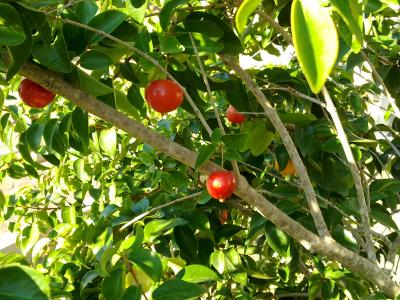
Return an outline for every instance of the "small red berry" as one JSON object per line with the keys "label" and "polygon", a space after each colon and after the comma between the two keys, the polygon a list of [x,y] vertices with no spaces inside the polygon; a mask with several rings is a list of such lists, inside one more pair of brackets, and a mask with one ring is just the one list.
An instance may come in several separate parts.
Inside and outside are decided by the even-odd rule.
{"label": "small red berry", "polygon": [[156,80],[152,82],[146,87],[145,92],[145,98],[151,107],[158,112],[162,113],[166,113],[174,110],[181,105],[183,100],[184,94],[182,90],[179,85],[174,82],[170,80],[164,79]]}
{"label": "small red berry", "polygon": [[23,79],[20,84],[18,92],[23,102],[27,105],[33,108],[42,108],[49,104],[49,103],[53,101],[55,94],[47,90],[41,86],[34,82],[28,79]]}
{"label": "small red berry", "polygon": [[229,198],[236,189],[236,181],[235,177],[233,173],[229,171],[215,171],[209,175],[207,182],[207,191],[213,198],[218,199],[222,202],[227,198]]}
{"label": "small red berry", "polygon": [[229,217],[229,214],[227,210],[226,209],[222,210],[219,214],[219,220],[222,225],[226,223]]}
{"label": "small red berry", "polygon": [[246,117],[242,114],[237,111],[232,105],[230,105],[227,110],[226,113],[227,118],[231,123],[235,124],[239,124],[243,123],[246,119]]}

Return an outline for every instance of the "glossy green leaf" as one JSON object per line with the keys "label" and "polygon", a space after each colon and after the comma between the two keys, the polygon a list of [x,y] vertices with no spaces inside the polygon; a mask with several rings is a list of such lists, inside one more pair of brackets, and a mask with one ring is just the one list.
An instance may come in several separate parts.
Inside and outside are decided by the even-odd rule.
{"label": "glossy green leaf", "polygon": [[114,93],[112,88],[97,80],[93,77],[87,74],[83,71],[81,69],[77,68],[75,73],[73,74],[77,86],[78,86],[83,90],[91,95],[96,97],[101,96]]}
{"label": "glossy green leaf", "polygon": [[141,116],[142,117],[146,117],[147,113],[147,107],[143,98],[138,88],[133,84],[132,84],[128,91],[127,96],[128,101],[137,109]]}
{"label": "glossy green leaf", "polygon": [[129,258],[132,262],[149,276],[154,282],[158,282],[161,278],[162,274],[162,265],[161,260],[157,254],[147,249],[137,248],[130,253]]}
{"label": "glossy green leaf", "polygon": [[74,133],[79,139],[85,147],[87,147],[89,143],[89,131],[88,116],[87,112],[85,112],[81,109],[82,108],[76,107],[72,113],[71,122],[72,120],[72,128],[74,129]]}
{"label": "glossy green leaf", "polygon": [[389,228],[393,229],[398,232],[399,232],[399,229],[396,224],[393,220],[391,216],[387,211],[381,210],[371,209],[370,213],[372,218],[373,219]]}
{"label": "glossy green leaf", "polygon": [[352,33],[353,37],[352,38],[352,48],[355,53],[358,53],[361,49],[363,42],[363,18],[361,8],[357,0],[329,0],[335,8],[337,10]]}
{"label": "glossy green leaf", "polygon": [[119,268],[120,269],[113,270],[108,277],[105,278],[102,284],[101,290],[103,295],[106,300],[120,300],[122,297],[125,290],[125,272],[124,270]]}
{"label": "glossy green leaf", "polygon": [[239,33],[243,33],[247,25],[248,21],[248,19],[250,16],[257,8],[262,2],[262,0],[244,0],[241,4],[235,16],[235,19],[236,27]]}
{"label": "glossy green leaf", "polygon": [[187,221],[181,218],[172,218],[174,219],[164,220],[164,219],[149,221],[151,222],[147,223],[144,229],[145,241],[152,241],[165,232],[175,227],[176,226],[183,225],[187,223]]}
{"label": "glossy green leaf", "polygon": [[125,291],[121,300],[141,300],[141,296],[142,296],[141,290],[137,287],[132,285],[133,286],[128,287]]}
{"label": "glossy green leaf", "polygon": [[243,151],[248,148],[247,147],[247,141],[249,137],[247,133],[244,133],[240,134],[227,134],[223,136],[221,138],[223,142],[226,147],[232,150]]}
{"label": "glossy green leaf", "polygon": [[184,51],[185,49],[186,48],[182,45],[180,43],[176,37],[171,35],[169,35],[159,34],[160,46],[160,50],[165,53],[179,53]]}
{"label": "glossy green leaf", "polygon": [[32,48],[32,55],[44,66],[54,71],[64,73],[68,73],[72,71],[72,68],[69,56],[68,55],[66,46],[63,34],[59,32],[54,42],[49,46],[41,44],[34,44]]}
{"label": "glossy green leaf", "polygon": [[174,12],[177,7],[188,2],[188,0],[170,0],[164,4],[160,13],[159,18],[161,27],[165,32],[167,28],[170,20]]}
{"label": "glossy green leaf", "polygon": [[[223,43],[215,41],[210,38],[206,35],[198,33],[193,33],[192,35],[196,47],[200,55],[205,55],[219,52],[224,49]],[[185,53],[194,54],[194,47],[192,42],[188,33],[183,33],[178,35],[177,34],[177,38],[182,45],[183,45],[185,49]]]}
{"label": "glossy green leaf", "polygon": [[31,125],[26,132],[26,138],[29,146],[32,150],[37,151],[40,145],[43,134],[44,129],[44,125],[39,123],[35,123]]}
{"label": "glossy green leaf", "polygon": [[316,118],[315,116],[311,114],[293,113],[286,113],[284,114],[279,114],[279,116],[282,122],[285,123],[296,124],[294,125],[304,126],[309,125],[311,122],[316,120]]}
{"label": "glossy green leaf", "polygon": [[84,68],[90,70],[97,70],[102,69],[107,67],[112,63],[112,59],[107,55],[101,52],[92,50],[87,52],[83,53],[80,58],[80,65]]}
{"label": "glossy green leaf", "polygon": [[[119,11],[113,10],[107,10],[95,16],[88,24],[89,26],[109,34],[113,32],[126,18],[127,16]],[[89,43],[97,43],[105,37],[99,34],[89,31],[88,30],[86,34]]]}
{"label": "glossy green leaf", "polygon": [[215,38],[218,39],[222,37],[224,33],[220,27],[215,23],[211,21],[203,20],[190,20],[190,19],[183,22],[176,27],[175,31],[178,32],[195,32],[200,33],[206,35],[211,38]]}
{"label": "glossy green leaf", "polygon": [[126,3],[126,14],[130,16],[131,19],[140,24],[142,24],[144,20],[146,11],[148,6],[148,0],[131,0],[129,1],[125,1]]}
{"label": "glossy green leaf", "polygon": [[115,103],[117,109],[123,112],[136,119],[139,119],[139,114],[137,110],[133,104],[130,101],[125,93],[123,93],[118,89],[114,89],[114,93]]}
{"label": "glossy green leaf", "polygon": [[87,24],[96,14],[98,10],[98,8],[94,0],[86,0],[77,3],[74,10],[75,13],[82,23]]}
{"label": "glossy green leaf", "polygon": [[269,222],[267,222],[265,226],[265,232],[266,240],[270,247],[275,251],[282,257],[286,258],[291,256],[291,243],[290,238],[285,232],[278,228],[276,226]]}
{"label": "glossy green leaf", "polygon": [[48,280],[43,275],[37,271],[28,267],[20,265],[10,265],[8,266],[0,267],[0,298],[3,300],[46,300],[50,299],[50,289]]}
{"label": "glossy green leaf", "polygon": [[217,147],[213,144],[209,144],[201,147],[198,152],[198,155],[195,164],[195,170],[196,170],[203,165],[206,161],[210,159],[211,157],[215,152]]}
{"label": "glossy green leaf", "polygon": [[178,226],[174,228],[174,237],[177,244],[181,252],[181,256],[187,261],[194,261],[197,259],[198,253],[198,242],[195,236],[193,231],[189,226],[185,225],[183,226]]}
{"label": "glossy green leaf", "polygon": [[187,282],[196,283],[200,283],[210,281],[216,281],[220,278],[219,277],[216,273],[206,266],[193,264],[195,265],[189,265],[184,268],[177,274],[177,278],[183,280]]}
{"label": "glossy green leaf", "polygon": [[197,298],[204,294],[207,291],[199,285],[192,283],[186,282],[182,280],[176,279],[168,280],[153,291],[152,296],[153,300],[174,300],[179,299],[181,300]]}
{"label": "glossy green leaf", "polygon": [[302,70],[312,91],[316,94],[320,92],[332,70],[335,64],[338,54],[339,44],[335,25],[329,13],[326,8],[321,7],[317,0],[294,0],[292,4],[291,18],[293,41],[297,56]]}
{"label": "glossy green leaf", "polygon": [[114,127],[112,127],[112,128],[100,131],[99,142],[99,144],[101,148],[104,152],[106,154],[110,157],[112,158],[114,157],[117,150],[117,136],[116,131]]}
{"label": "glossy green leaf", "polygon": [[76,159],[78,160],[74,161],[73,165],[76,176],[83,182],[87,181],[91,178],[85,169],[85,161],[82,159]]}
{"label": "glossy green leaf", "polygon": [[30,33],[26,36],[26,37],[25,41],[19,45],[13,47],[9,47],[12,57],[12,64],[10,68],[9,68],[7,72],[6,79],[7,81],[11,79],[14,75],[18,73],[18,72],[22,66],[28,59],[31,54],[32,46],[32,37]]}
{"label": "glossy green leaf", "polygon": [[94,270],[90,270],[83,276],[81,280],[80,285],[81,292],[85,289],[88,284],[89,284],[95,279],[101,275],[96,271]]}
{"label": "glossy green leaf", "polygon": [[0,45],[11,46],[16,46],[22,44],[26,38],[23,27],[22,22],[18,13],[11,5],[0,3]]}

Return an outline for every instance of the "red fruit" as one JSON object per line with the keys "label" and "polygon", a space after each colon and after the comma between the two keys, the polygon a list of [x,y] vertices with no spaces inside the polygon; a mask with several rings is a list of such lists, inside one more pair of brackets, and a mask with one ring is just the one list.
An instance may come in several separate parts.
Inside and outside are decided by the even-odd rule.
{"label": "red fruit", "polygon": [[231,123],[235,124],[239,124],[243,123],[246,119],[246,117],[242,114],[237,111],[232,105],[230,105],[227,110],[226,113],[227,118]]}
{"label": "red fruit", "polygon": [[151,82],[151,84],[146,87],[145,92],[145,98],[151,107],[158,112],[162,113],[166,113],[174,110],[181,105],[184,95],[182,89],[174,82],[166,79],[162,79]]}
{"label": "red fruit", "polygon": [[207,182],[207,191],[213,198],[218,199],[222,202],[225,199],[230,197],[236,188],[236,181],[235,177],[233,173],[229,171],[215,171],[209,175]]}
{"label": "red fruit", "polygon": [[20,84],[18,92],[23,102],[27,105],[33,108],[42,108],[49,104],[55,98],[55,94],[47,90],[41,86],[34,82],[28,79],[23,79]]}

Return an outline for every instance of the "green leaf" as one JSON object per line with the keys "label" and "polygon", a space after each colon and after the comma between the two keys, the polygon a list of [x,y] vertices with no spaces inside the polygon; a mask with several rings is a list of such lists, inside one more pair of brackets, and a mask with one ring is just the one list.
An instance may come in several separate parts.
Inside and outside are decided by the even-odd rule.
{"label": "green leaf", "polygon": [[43,44],[35,43],[32,48],[32,55],[44,66],[54,71],[64,73],[68,73],[72,71],[72,66],[68,54],[64,37],[62,32],[60,31],[57,36],[54,42],[49,47]]}
{"label": "green leaf", "polygon": [[175,29],[176,32],[195,32],[200,33],[206,35],[211,38],[215,38],[218,39],[222,37],[224,33],[220,27],[215,23],[211,21],[203,20],[191,20],[189,19],[179,24]]}
{"label": "green leaf", "polygon": [[0,45],[11,46],[16,46],[22,44],[26,38],[23,27],[22,22],[17,11],[11,6],[7,4],[0,3]]}
{"label": "green leaf", "polygon": [[263,153],[268,146],[270,145],[273,140],[274,136],[273,132],[267,129],[267,122],[263,119],[256,119],[246,123],[242,128],[243,132],[246,132],[248,136],[246,143],[247,148],[251,149],[252,156],[257,156]]}
{"label": "green leaf", "polygon": [[361,49],[363,42],[363,28],[362,30],[363,18],[361,8],[357,0],[330,0],[331,3],[335,8],[343,19],[346,24],[352,33],[353,37],[352,38],[352,48],[355,53],[358,53]]}
{"label": "green leaf", "polygon": [[194,261],[197,259],[198,255],[198,242],[192,230],[189,226],[185,225],[183,226],[178,226],[174,228],[174,237],[177,244],[181,252],[181,256],[187,261]]}
{"label": "green leaf", "polygon": [[89,143],[89,131],[88,116],[87,112],[84,112],[81,108],[77,107],[76,107],[72,113],[72,127],[74,130],[74,132],[85,147],[86,148],[88,147]]}
{"label": "green leaf", "polygon": [[330,74],[338,56],[339,43],[335,25],[329,13],[326,8],[321,7],[317,0],[307,0],[309,1],[294,0],[292,4],[291,18],[293,41],[294,45],[300,65],[311,89],[315,94],[319,93],[324,85],[327,78]]}
{"label": "green leaf", "polygon": [[73,74],[76,84],[77,85],[83,90],[91,95],[95,97],[102,96],[113,93],[113,89],[105,84],[97,80],[93,77],[78,68],[76,68],[76,73]]}
{"label": "green leaf", "polygon": [[384,209],[380,210],[375,209],[371,209],[370,213],[372,218],[378,222],[384,225],[389,228],[391,228],[398,232],[399,232],[399,229],[396,224],[393,220],[390,214],[385,210]]}
{"label": "green leaf", "polygon": [[157,237],[163,234],[164,232],[169,230],[177,226],[186,224],[188,222],[184,219],[180,218],[172,218],[174,219],[164,220],[162,219],[158,220],[154,220],[147,223],[144,229],[145,241],[149,241],[150,242],[154,241]]}
{"label": "green leaf", "polygon": [[8,266],[0,267],[0,298],[3,300],[46,300],[50,299],[50,290],[49,283],[43,275],[37,271],[28,267],[19,265],[10,265]]}
{"label": "green leaf", "polygon": [[57,126],[58,120],[56,119],[50,119],[46,124],[44,127],[43,133],[43,137],[45,142],[48,149],[51,153],[53,149],[63,156],[64,156],[65,152],[65,146],[63,142],[60,134],[58,130],[58,124]]}
{"label": "green leaf", "polygon": [[90,70],[98,70],[103,69],[107,67],[111,64],[112,64],[112,59],[107,55],[101,52],[93,50],[85,52],[81,55],[80,60],[80,65],[84,68]]}
{"label": "green leaf", "polygon": [[161,260],[157,254],[147,249],[137,248],[132,251],[129,256],[129,259],[134,263],[151,278],[154,282],[158,282],[161,278],[162,274],[162,265]]}
{"label": "green leaf", "polygon": [[78,160],[74,161],[73,165],[76,176],[83,182],[87,181],[91,178],[90,177],[86,171],[85,168],[85,161],[82,159],[76,159]]}
{"label": "green leaf", "polygon": [[266,239],[267,242],[273,250],[277,252],[281,257],[285,257],[286,258],[291,256],[291,241],[289,236],[284,232],[268,221],[265,225]]}
{"label": "green leaf", "polygon": [[[92,19],[90,21],[88,25],[100,31],[110,34],[126,19],[127,15],[126,15],[119,11],[113,10],[107,10],[97,15]],[[90,31],[86,32],[87,39],[89,43],[97,43],[105,37],[97,33]]]}
{"label": "green leaf", "polygon": [[249,137],[247,133],[243,133],[241,134],[227,134],[221,137],[221,139],[226,147],[232,150],[243,151],[247,149],[247,141]]}
{"label": "green leaf", "polygon": [[161,52],[166,53],[179,53],[184,51],[186,47],[182,46],[176,37],[171,35],[164,35],[163,33],[159,33],[160,48]]}
{"label": "green leaf", "polygon": [[109,157],[113,158],[115,155],[117,148],[117,136],[116,131],[114,127],[112,127],[112,128],[104,130],[101,131],[99,138],[99,144],[101,148]]}
{"label": "green leaf", "polygon": [[217,281],[219,280],[219,276],[213,271],[209,268],[205,266],[201,265],[194,264],[192,265],[187,266],[183,269],[176,275],[178,280],[179,279],[184,280],[184,281],[194,283],[200,283],[210,281]]}
{"label": "green leaf", "polygon": [[204,294],[207,291],[199,285],[193,283],[189,283],[182,280],[176,279],[172,279],[160,285],[157,289],[153,291],[152,296],[152,300],[174,300],[178,299],[181,300],[197,298]]}
{"label": "green leaf", "polygon": [[[200,55],[205,55],[220,52],[224,47],[223,43],[214,41],[206,35],[198,33],[193,33],[192,36],[196,47]],[[178,35],[177,34],[177,38],[182,45],[183,45],[185,49],[185,53],[194,54],[194,48],[192,42],[188,33],[183,33]]]}
{"label": "green leaf", "polygon": [[98,10],[98,8],[95,2],[95,1],[90,0],[86,0],[84,1],[78,2],[75,7],[74,11],[76,15],[80,20],[82,23],[87,24],[96,14]]}
{"label": "green leaf", "polygon": [[31,125],[26,132],[26,136],[27,142],[29,146],[33,151],[37,151],[40,145],[41,140],[43,135],[44,127],[44,125],[39,123],[35,123]]}
{"label": "green leaf", "polygon": [[283,114],[279,114],[279,116],[282,122],[284,123],[288,123],[301,126],[305,126],[316,120],[316,118],[313,114],[293,113],[285,113]]}
{"label": "green leaf", "polygon": [[125,13],[130,16],[130,18],[139,24],[143,24],[143,23],[148,5],[148,1],[146,0],[131,0],[129,1],[125,1],[126,3],[126,9]]}
{"label": "green leaf", "polygon": [[125,288],[125,271],[121,269],[116,269],[111,272],[109,277],[105,278],[102,284],[101,290],[103,295],[106,300],[119,300],[122,298]]}
{"label": "green leaf", "polygon": [[165,31],[167,31],[167,28],[170,20],[174,12],[177,7],[188,2],[188,0],[171,0],[167,2],[166,2],[161,10],[159,17],[161,28]]}
{"label": "green leaf", "polygon": [[142,296],[141,290],[137,287],[132,285],[133,286],[128,287],[125,291],[123,296],[121,300],[141,300],[141,296]]}
{"label": "green leaf", "polygon": [[94,270],[89,270],[82,278],[80,284],[80,288],[81,292],[85,289],[87,285],[93,281],[95,279],[101,275],[96,271]]}
{"label": "green leaf", "polygon": [[250,16],[257,8],[262,2],[262,0],[244,0],[241,4],[235,16],[235,21],[238,32],[242,34],[246,28],[248,19]]}
{"label": "green leaf", "polygon": [[[13,62],[12,63],[11,67],[9,68],[7,72],[6,81],[10,80],[20,69],[22,66],[27,60],[31,54],[32,46],[32,36],[30,32],[28,33],[24,42],[17,46],[12,47],[8,47],[11,53]],[[31,30],[27,29],[25,30],[29,31]]]}
{"label": "green leaf", "polygon": [[147,107],[143,98],[138,88],[133,84],[132,84],[128,91],[127,96],[128,101],[136,108],[142,117],[146,117],[147,113]]}
{"label": "green leaf", "polygon": [[215,153],[216,149],[216,145],[214,144],[210,144],[201,147],[198,152],[198,155],[195,164],[195,170],[199,170],[197,169],[202,166],[206,161],[210,159],[213,154]]}
{"label": "green leaf", "polygon": [[135,107],[129,100],[126,94],[121,92],[119,89],[114,89],[115,104],[118,110],[124,112],[130,116],[136,119],[139,119],[139,114]]}

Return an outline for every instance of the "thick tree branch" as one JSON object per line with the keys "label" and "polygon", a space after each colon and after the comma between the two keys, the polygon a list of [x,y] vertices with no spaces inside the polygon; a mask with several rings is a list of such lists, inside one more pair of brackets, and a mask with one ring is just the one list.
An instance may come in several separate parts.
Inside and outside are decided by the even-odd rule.
{"label": "thick tree branch", "polygon": [[331,236],[327,228],[320,209],[315,193],[305,167],[290,135],[276,111],[254,81],[251,78],[249,74],[238,65],[234,58],[226,56],[221,56],[227,65],[238,74],[256,98],[263,108],[267,116],[277,131],[283,142],[294,165],[301,182],[310,208],[310,212],[314,220],[315,224],[320,236]]}
{"label": "thick tree branch", "polygon": [[[311,252],[316,252],[331,260],[338,261],[352,272],[359,273],[378,287],[387,295],[393,297],[400,293],[400,286],[389,278],[383,271],[366,259],[340,245],[330,238],[320,238],[289,217],[271,203],[248,184],[248,182],[241,175],[238,179],[238,186],[235,194],[240,197],[280,228],[300,243]],[[123,130],[184,164],[193,168],[198,154],[176,143],[109,106],[64,80],[62,76],[27,62],[22,68],[19,74],[36,82],[51,91],[64,97],[83,109]],[[200,168],[200,172],[207,174],[220,168],[212,162],[207,162]]]}

